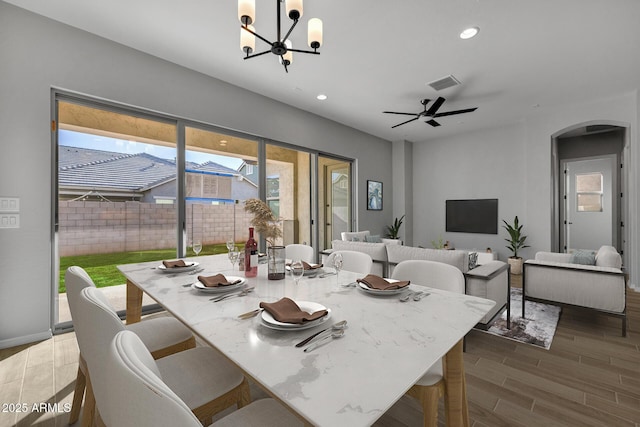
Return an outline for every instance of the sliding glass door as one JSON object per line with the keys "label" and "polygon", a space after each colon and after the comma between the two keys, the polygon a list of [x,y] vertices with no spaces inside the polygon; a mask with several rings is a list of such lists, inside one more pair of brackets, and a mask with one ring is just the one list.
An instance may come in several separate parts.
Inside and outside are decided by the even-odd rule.
{"label": "sliding glass door", "polygon": [[331,248],[331,241],[341,239],[341,232],[351,231],[351,223],[352,219],[351,210],[352,203],[351,190],[351,162],[345,160],[324,156],[320,156],[318,160],[318,180],[320,200],[319,221],[322,226],[319,233],[320,247],[324,249]]}
{"label": "sliding glass door", "polygon": [[56,219],[57,263],[59,270],[56,274],[59,304],[54,324],[66,325],[71,319],[66,300],[64,273],[68,266],[79,265],[87,271],[98,287],[102,288],[116,310],[124,310],[126,300],[124,279],[116,268],[118,264],[176,257],[177,227],[176,142],[177,124],[97,106],[62,100],[57,103],[57,199],[55,205]]}

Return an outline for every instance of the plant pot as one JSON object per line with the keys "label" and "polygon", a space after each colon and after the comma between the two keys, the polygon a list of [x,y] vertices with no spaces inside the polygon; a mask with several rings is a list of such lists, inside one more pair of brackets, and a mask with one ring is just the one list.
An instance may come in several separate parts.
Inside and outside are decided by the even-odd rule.
{"label": "plant pot", "polygon": [[519,257],[518,258],[510,257],[508,259],[508,263],[510,266],[510,273],[515,275],[519,275],[522,274],[523,266],[523,258]]}
{"label": "plant pot", "polygon": [[286,251],[284,246],[272,246],[268,248],[268,257],[267,261],[268,267],[268,280],[281,280],[285,278],[285,263]]}

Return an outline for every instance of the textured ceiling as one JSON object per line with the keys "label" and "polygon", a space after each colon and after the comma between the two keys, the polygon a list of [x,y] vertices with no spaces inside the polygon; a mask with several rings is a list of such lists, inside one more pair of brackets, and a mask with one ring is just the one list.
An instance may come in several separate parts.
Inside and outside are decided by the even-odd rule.
{"label": "textured ceiling", "polygon": [[[541,0],[408,0],[397,2],[362,0],[306,0],[300,27],[294,30],[292,38],[295,49],[306,46],[306,21],[312,17],[322,18],[324,25],[324,42],[320,56],[296,54],[288,75],[272,54],[245,61],[239,47],[240,32],[236,0],[135,0],[88,1],[84,0],[5,0],[10,3],[269,97],[389,140],[405,139],[415,142],[517,122],[539,109],[623,94],[640,88],[640,24],[640,1],[634,0]],[[478,106],[474,113],[440,118],[441,127],[434,128],[419,120],[395,129],[390,126],[405,120],[402,116],[384,115],[384,110],[414,112],[421,111],[420,99],[442,96],[448,99],[440,111]],[[274,38],[276,0],[258,0],[255,25],[258,32],[270,38]],[[427,83],[453,73],[463,84],[436,93]],[[480,26],[480,35],[466,42],[457,35],[468,26]],[[318,93],[325,93],[329,98],[321,103],[315,98]]]}

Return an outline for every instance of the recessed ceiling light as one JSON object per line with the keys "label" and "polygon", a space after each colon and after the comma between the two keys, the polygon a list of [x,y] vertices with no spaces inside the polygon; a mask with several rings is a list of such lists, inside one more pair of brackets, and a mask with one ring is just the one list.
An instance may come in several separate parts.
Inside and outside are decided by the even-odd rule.
{"label": "recessed ceiling light", "polygon": [[319,94],[318,96],[317,94],[317,99],[322,101],[327,99],[327,95],[323,94]]}
{"label": "recessed ceiling light", "polygon": [[471,27],[464,30],[460,33],[460,38],[463,39],[469,39],[477,35],[479,31],[479,27]]}

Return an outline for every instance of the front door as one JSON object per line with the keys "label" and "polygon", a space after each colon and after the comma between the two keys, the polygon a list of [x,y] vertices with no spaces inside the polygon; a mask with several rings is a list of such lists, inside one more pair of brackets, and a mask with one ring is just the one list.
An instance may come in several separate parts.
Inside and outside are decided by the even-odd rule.
{"label": "front door", "polygon": [[563,166],[565,174],[564,197],[565,201],[564,216],[564,252],[571,252],[577,249],[587,249],[596,250],[603,245],[610,245],[617,246],[616,219],[616,199],[617,177],[615,165],[615,155],[598,158],[571,160],[564,161]]}

